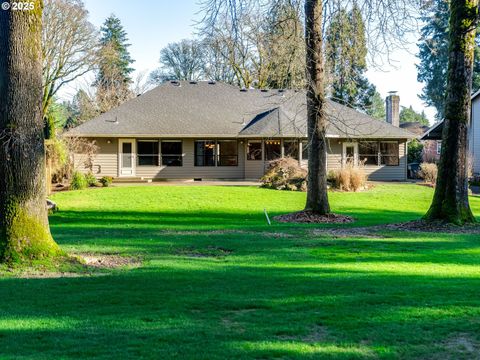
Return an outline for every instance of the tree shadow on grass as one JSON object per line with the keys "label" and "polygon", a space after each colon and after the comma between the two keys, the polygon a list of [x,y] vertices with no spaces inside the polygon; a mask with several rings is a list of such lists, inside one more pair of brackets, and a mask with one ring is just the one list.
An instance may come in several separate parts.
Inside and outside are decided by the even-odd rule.
{"label": "tree shadow on grass", "polygon": [[[274,357],[313,358],[319,357],[358,358],[386,354],[406,358],[430,357],[437,352],[445,353],[442,343],[454,333],[465,334],[478,341],[480,279],[458,276],[442,277],[382,274],[360,270],[348,271],[328,267],[295,269],[272,266],[214,266],[207,264],[194,268],[186,266],[168,266],[135,270],[103,277],[59,279],[7,279],[0,282],[0,296],[3,302],[0,323],[0,355],[5,357],[52,358],[113,358],[169,358],[173,357],[221,359],[230,358],[270,358]],[[312,330],[320,326],[323,330],[313,337]]]}

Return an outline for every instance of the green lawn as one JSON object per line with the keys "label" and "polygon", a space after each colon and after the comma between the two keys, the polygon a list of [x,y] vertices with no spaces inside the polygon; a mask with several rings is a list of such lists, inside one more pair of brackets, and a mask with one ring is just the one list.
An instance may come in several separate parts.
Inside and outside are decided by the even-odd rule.
{"label": "green lawn", "polygon": [[[33,279],[3,276],[0,280],[0,358],[63,359],[92,358],[117,359],[131,358],[226,359],[352,359],[375,358],[424,359],[478,359],[480,351],[480,235],[422,234],[388,232],[377,238],[335,238],[318,234],[318,226],[278,224],[267,225],[263,213],[265,207],[271,216],[302,209],[306,194],[241,187],[202,187],[146,186],[97,189],[60,193],[53,196],[61,211],[50,217],[54,238],[66,252],[115,253],[143,258],[143,265],[138,268],[125,268],[86,276]],[[358,221],[353,226],[364,226],[417,219],[426,211],[433,191],[422,186],[393,184],[378,187],[366,193],[330,193],[333,211],[354,216]],[[480,215],[480,198],[471,198],[474,213]]]}

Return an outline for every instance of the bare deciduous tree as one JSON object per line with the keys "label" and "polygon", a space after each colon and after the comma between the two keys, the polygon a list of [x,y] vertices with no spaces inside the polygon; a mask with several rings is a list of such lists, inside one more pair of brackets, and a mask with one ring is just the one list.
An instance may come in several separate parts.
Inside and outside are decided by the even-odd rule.
{"label": "bare deciduous tree", "polygon": [[[417,12],[420,6],[420,0],[305,0],[306,75],[309,149],[309,185],[307,196],[306,209],[323,214],[330,212],[328,200],[326,181],[326,152],[327,148],[326,131],[328,123],[324,109],[324,86],[325,80],[323,58],[323,39],[325,35],[324,31],[332,18],[340,9],[350,9],[353,4],[357,5],[366,24],[367,41],[371,62],[375,65],[382,65],[380,59],[391,60],[390,55],[391,51],[399,47],[405,46],[410,34],[417,29]],[[237,44],[245,44],[245,17],[254,10],[265,8],[266,0],[206,0],[202,2],[204,15],[201,22],[205,33],[212,33],[219,29],[227,32],[228,39],[237,45],[230,46],[243,56],[234,62],[243,66],[247,58],[240,50],[248,49],[248,46]],[[252,82],[251,75],[247,72],[247,81]]]}
{"label": "bare deciduous tree", "polygon": [[203,75],[204,63],[204,51],[201,41],[195,40],[184,39],[179,42],[169,44],[160,51],[160,61],[161,67],[153,72],[150,76],[153,83],[161,83],[167,80],[182,80],[191,81],[201,79]]}
{"label": "bare deciduous tree", "polygon": [[43,70],[43,111],[46,113],[53,98],[62,86],[75,80],[93,69],[96,63],[96,55],[97,35],[94,27],[88,20],[88,13],[81,0],[46,0],[43,17],[42,40]]}

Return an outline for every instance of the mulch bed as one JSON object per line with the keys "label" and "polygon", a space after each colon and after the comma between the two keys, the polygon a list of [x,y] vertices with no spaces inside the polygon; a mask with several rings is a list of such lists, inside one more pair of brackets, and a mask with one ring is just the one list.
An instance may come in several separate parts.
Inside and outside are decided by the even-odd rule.
{"label": "mulch bed", "polygon": [[344,223],[350,223],[355,222],[353,218],[349,216],[331,213],[326,215],[320,215],[314,212],[310,211],[300,211],[298,212],[282,215],[277,216],[273,218],[276,221],[284,223],[333,223],[337,224]]}
{"label": "mulch bed", "polygon": [[379,232],[387,230],[395,231],[437,233],[462,234],[480,234],[480,224],[468,224],[463,226],[459,226],[439,221],[433,222],[429,222],[422,220],[409,221],[411,222],[391,224],[379,225],[367,227],[324,229],[315,229],[311,232],[315,235],[330,235],[336,237],[345,237],[356,236],[368,238],[385,238],[385,236],[379,234]]}
{"label": "mulch bed", "polygon": [[407,231],[414,232],[449,233],[456,234],[454,233],[463,234],[475,234],[480,233],[480,224],[467,224],[460,226],[440,221],[429,222],[422,220],[417,220],[408,222],[395,224],[390,224],[378,227],[381,229]]}

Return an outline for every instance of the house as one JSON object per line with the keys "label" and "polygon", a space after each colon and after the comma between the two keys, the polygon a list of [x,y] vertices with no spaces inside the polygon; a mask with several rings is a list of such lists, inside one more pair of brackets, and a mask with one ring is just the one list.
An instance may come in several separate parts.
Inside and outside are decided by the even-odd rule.
{"label": "house", "polygon": [[[423,140],[422,143],[423,143],[422,160],[424,162],[438,162],[440,157],[441,141],[439,140]],[[405,122],[400,124],[400,127],[414,134],[418,137],[424,136],[422,135],[430,129],[427,125],[423,125],[419,122]]]}
{"label": "house", "polygon": [[[100,149],[91,163],[85,161],[85,154],[74,154],[75,166],[82,172],[92,171],[97,177],[110,176],[117,178],[153,179],[258,179],[263,175],[270,160],[285,156],[294,157],[305,167],[308,161],[308,148],[306,118],[306,97],[304,91],[284,90],[248,90],[217,82],[199,82],[173,81],[163,84],[69,131],[66,135],[86,138],[96,142]],[[342,168],[347,161],[364,162],[369,179],[402,181],[406,179],[406,143],[413,135],[399,127],[399,96],[392,95],[386,100],[389,107],[388,122],[380,121],[332,101],[327,101],[326,112],[330,122],[327,132],[328,149],[327,158],[329,170]]]}
{"label": "house", "polygon": [[[480,174],[480,90],[472,95],[471,100],[472,101],[471,108],[471,119],[469,129],[469,153],[473,174]],[[440,121],[435,124],[422,135],[421,140],[434,140],[441,141],[444,121]],[[440,148],[438,150],[440,153]]]}

